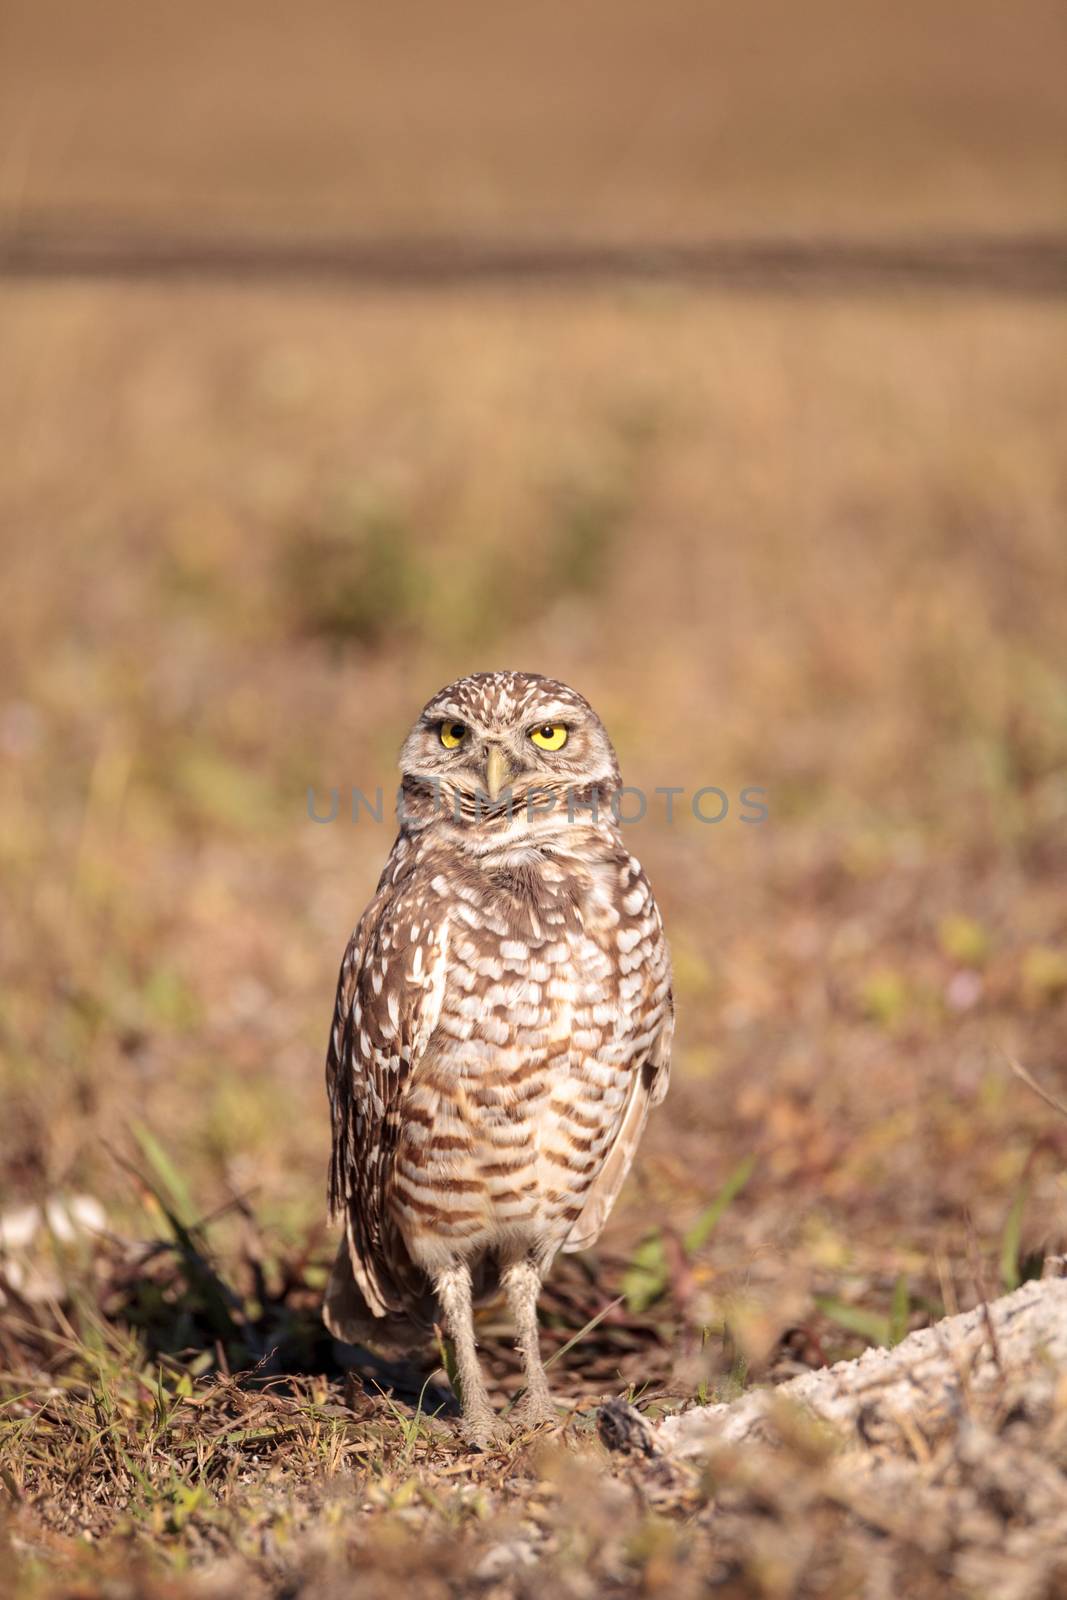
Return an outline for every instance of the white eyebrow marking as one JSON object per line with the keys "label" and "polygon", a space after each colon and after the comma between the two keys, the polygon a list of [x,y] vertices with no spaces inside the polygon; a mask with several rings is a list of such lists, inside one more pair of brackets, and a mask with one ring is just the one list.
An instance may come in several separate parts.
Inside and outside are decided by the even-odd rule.
{"label": "white eyebrow marking", "polygon": [[532,727],[538,727],[542,722],[553,721],[562,721],[574,713],[576,708],[564,706],[558,703],[552,703],[547,706],[528,709],[528,715]]}

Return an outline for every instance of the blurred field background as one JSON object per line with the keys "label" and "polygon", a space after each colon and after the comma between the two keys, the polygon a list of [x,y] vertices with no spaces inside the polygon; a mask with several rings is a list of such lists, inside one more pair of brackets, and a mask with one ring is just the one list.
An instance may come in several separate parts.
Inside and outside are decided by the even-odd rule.
{"label": "blurred field background", "polygon": [[[1015,1284],[1067,1244],[1067,1126],[1010,1074],[1011,1054],[1067,1098],[1067,317],[1060,297],[871,284],[864,293],[768,294],[660,279],[405,288],[270,279],[269,249],[324,237],[389,245],[804,240],[1054,239],[1067,222],[1063,9],[1054,5],[552,5],[522,13],[484,6],[143,8],[108,0],[90,9],[6,4],[0,58],[0,241],[217,238],[267,241],[268,267],[250,283],[177,275],[0,271],[0,527],[3,539],[0,1086],[1,1525],[27,1593],[144,1560],[224,1570],[237,1585],[294,1594],[317,1573],[353,1477],[383,1545],[358,1581],[372,1595],[421,1570],[389,1530],[407,1523],[452,1542],[434,1577],[444,1595],[466,1581],[465,1530],[519,1489],[434,1475],[452,1447],[402,1400],[355,1427],[316,1307],[326,1259],[323,1055],[339,958],[392,839],[389,824],[308,821],[307,789],[392,787],[398,743],[426,697],[464,671],[513,664],[572,681],[604,715],[632,785],[767,789],[770,821],[706,826],[656,805],[630,836],[656,887],[675,955],[679,1025],[674,1083],[595,1260],[562,1270],[544,1314],[556,1348],[621,1299],[554,1369],[577,1410],[627,1389],[662,1409],[850,1354]],[[684,1593],[682,1557],[649,1534],[611,1579]],[[263,1371],[299,1378],[253,1428],[227,1375],[277,1351]],[[774,1578],[761,1554],[736,1593],[806,1593],[804,1565]],[[64,1241],[63,1214],[75,1196],[96,1228]],[[485,1335],[505,1391],[513,1381],[505,1335]]]}

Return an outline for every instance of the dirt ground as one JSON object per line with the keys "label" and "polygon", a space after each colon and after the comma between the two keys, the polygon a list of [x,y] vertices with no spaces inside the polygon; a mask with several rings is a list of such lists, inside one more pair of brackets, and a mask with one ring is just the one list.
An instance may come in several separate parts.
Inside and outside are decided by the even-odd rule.
{"label": "dirt ground", "polygon": [[[348,293],[309,286],[0,281],[0,508],[7,606],[0,638],[0,843],[6,915],[0,925],[0,1552],[0,1595],[427,1593],[891,1594],[1054,1593],[1055,1572],[1025,1588],[891,1526],[872,1551],[869,1515],[829,1493],[824,1443],[796,1433],[777,1453],[668,1483],[607,1452],[595,1435],[598,1403],[623,1394],[653,1417],[856,1354],[1016,1285],[1067,1245],[1067,1123],[1011,1073],[1012,1056],[1067,1100],[1067,313],[1056,299],[946,293],[720,296],[677,285]],[[400,739],[429,694],[466,670],[512,664],[572,681],[604,715],[628,781],[654,797],[630,839],[653,880],[673,949],[679,1017],[674,1081],[600,1247],[554,1271],[542,1311],[564,1431],[476,1460],[460,1450],[442,1376],[341,1361],[317,1320],[326,1263],[324,1049],[340,955],[389,847],[388,801]],[[568,168],[566,128],[581,120],[580,73],[562,77],[538,177],[530,128],[499,83],[483,103],[491,160],[461,119],[438,173],[463,228],[682,232],[823,222],[836,228],[1047,227],[1059,205],[1065,100],[1051,89],[1057,18],[1035,4],[1026,51],[987,7],[967,30],[951,6],[921,51],[908,7],[878,69],[877,30],[845,33],[835,72],[790,33],[700,35],[735,99],[719,102],[681,72],[694,19],[682,9],[649,68],[681,86],[647,147],[625,117],[598,131],[618,179],[589,210],[596,141]],[[439,228],[425,158],[449,105],[432,28],[420,69],[437,88],[401,139],[389,96],[347,102],[328,69],[287,168],[240,97],[218,160],[206,132],[250,20],[237,10],[186,121],[150,120],[140,156],[127,132],[152,94],[173,112],[192,67],[131,21],[125,71],[89,73],[72,100],[79,23],[46,62],[37,11],[13,11],[22,112],[0,187],[4,216],[126,204],[138,218]],[[1022,1419],[1003,1394],[970,1419],[1062,1473],[1063,1397],[1053,1385]],[[390,150],[411,184],[364,184],[350,209],[351,160],[319,158],[332,128],[342,149]],[[307,794],[385,792],[386,820],[311,821]],[[483,1343],[501,1405],[518,1374],[505,1324],[490,1310]],[[604,72],[629,84],[646,21],[627,5]],[[762,120],[763,140],[715,143],[714,105]],[[530,77],[548,85],[564,23],[552,14]],[[720,824],[698,821],[690,797],[715,786],[731,803]],[[743,823],[742,789],[765,790],[768,820]],[[262,46],[279,73],[285,29]],[[529,1528],[552,1536],[531,1567]],[[684,790],[670,822],[658,787]]]}

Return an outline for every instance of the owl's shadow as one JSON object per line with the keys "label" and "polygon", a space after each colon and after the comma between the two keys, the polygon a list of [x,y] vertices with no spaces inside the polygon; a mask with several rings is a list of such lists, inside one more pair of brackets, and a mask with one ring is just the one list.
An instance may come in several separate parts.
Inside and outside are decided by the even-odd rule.
{"label": "owl's shadow", "polygon": [[360,1394],[370,1397],[377,1395],[393,1400],[425,1415],[459,1418],[463,1412],[450,1386],[432,1380],[440,1369],[435,1363],[428,1371],[426,1363],[386,1360],[368,1349],[332,1340],[332,1362],[345,1375],[346,1397],[358,1408]]}
{"label": "owl's shadow", "polygon": [[172,1239],[134,1245],[110,1258],[105,1297],[107,1318],[137,1331],[148,1361],[203,1376],[215,1371],[245,1387],[269,1386],[275,1392],[296,1391],[307,1378],[329,1380],[358,1409],[377,1396],[428,1415],[457,1416],[460,1409],[432,1354],[423,1360],[387,1359],[362,1346],[344,1344],[332,1336],[322,1322],[322,1267],[309,1250],[268,1266],[258,1250],[247,1252],[232,1272],[225,1272],[201,1234],[180,1228]]}
{"label": "owl's shadow", "polygon": [[[329,1257],[325,1234],[313,1233],[299,1246],[278,1252],[247,1209],[244,1241],[221,1256],[210,1246],[206,1226],[185,1226],[169,1215],[172,1237],[139,1243],[112,1238],[99,1267],[104,1317],[136,1331],[149,1362],[198,1379],[214,1372],[244,1388],[270,1387],[276,1393],[306,1394],[309,1378],[329,1381],[333,1399],[358,1413],[376,1400],[427,1416],[456,1417],[461,1411],[432,1347],[424,1354],[387,1356],[336,1340],[321,1320]],[[636,1316],[608,1298],[618,1286],[626,1262],[605,1258],[596,1263],[574,1255],[558,1263],[542,1294],[542,1337],[545,1348],[568,1357],[569,1386],[574,1393],[609,1392],[636,1377],[643,1381],[667,1367],[671,1346],[660,1317]],[[513,1398],[522,1381],[513,1332],[488,1307],[478,1333],[487,1384],[502,1399]]]}

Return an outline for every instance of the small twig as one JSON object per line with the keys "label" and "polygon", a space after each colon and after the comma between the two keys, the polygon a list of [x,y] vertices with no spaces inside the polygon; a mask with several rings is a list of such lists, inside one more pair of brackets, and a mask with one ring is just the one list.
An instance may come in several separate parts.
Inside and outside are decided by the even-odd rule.
{"label": "small twig", "polygon": [[624,1302],[625,1296],[619,1296],[604,1307],[597,1313],[569,1340],[549,1357],[544,1364],[546,1370],[563,1357],[613,1311]]}
{"label": "small twig", "polygon": [[916,1461],[923,1465],[928,1464],[931,1459],[930,1447],[915,1418],[907,1413],[888,1407],[888,1414],[911,1449]]}
{"label": "small twig", "polygon": [[997,1337],[991,1315],[988,1301],[983,1292],[981,1303],[984,1323],[995,1364],[1002,1376],[1004,1371]]}
{"label": "small twig", "polygon": [[940,1323],[934,1325],[934,1333],[941,1356],[955,1371],[959,1386],[959,1396],[963,1408],[968,1415],[973,1415],[972,1392],[969,1372],[963,1354],[945,1339],[942,1326]]}
{"label": "small twig", "polygon": [[954,1277],[950,1260],[942,1250],[938,1249],[935,1253],[935,1262],[941,1291],[944,1314],[949,1317],[958,1314],[959,1306],[956,1294]]}
{"label": "small twig", "polygon": [[1023,1065],[1014,1057],[1006,1056],[1013,1073],[1030,1089],[1051,1108],[1067,1120],[1067,1105],[1043,1087]]}
{"label": "small twig", "polygon": [[998,1371],[1002,1374],[1004,1370],[997,1338],[989,1308],[988,1297],[977,1244],[973,1220],[968,1209],[966,1213],[968,1256],[975,1285],[983,1315],[983,1320],[993,1359]]}

